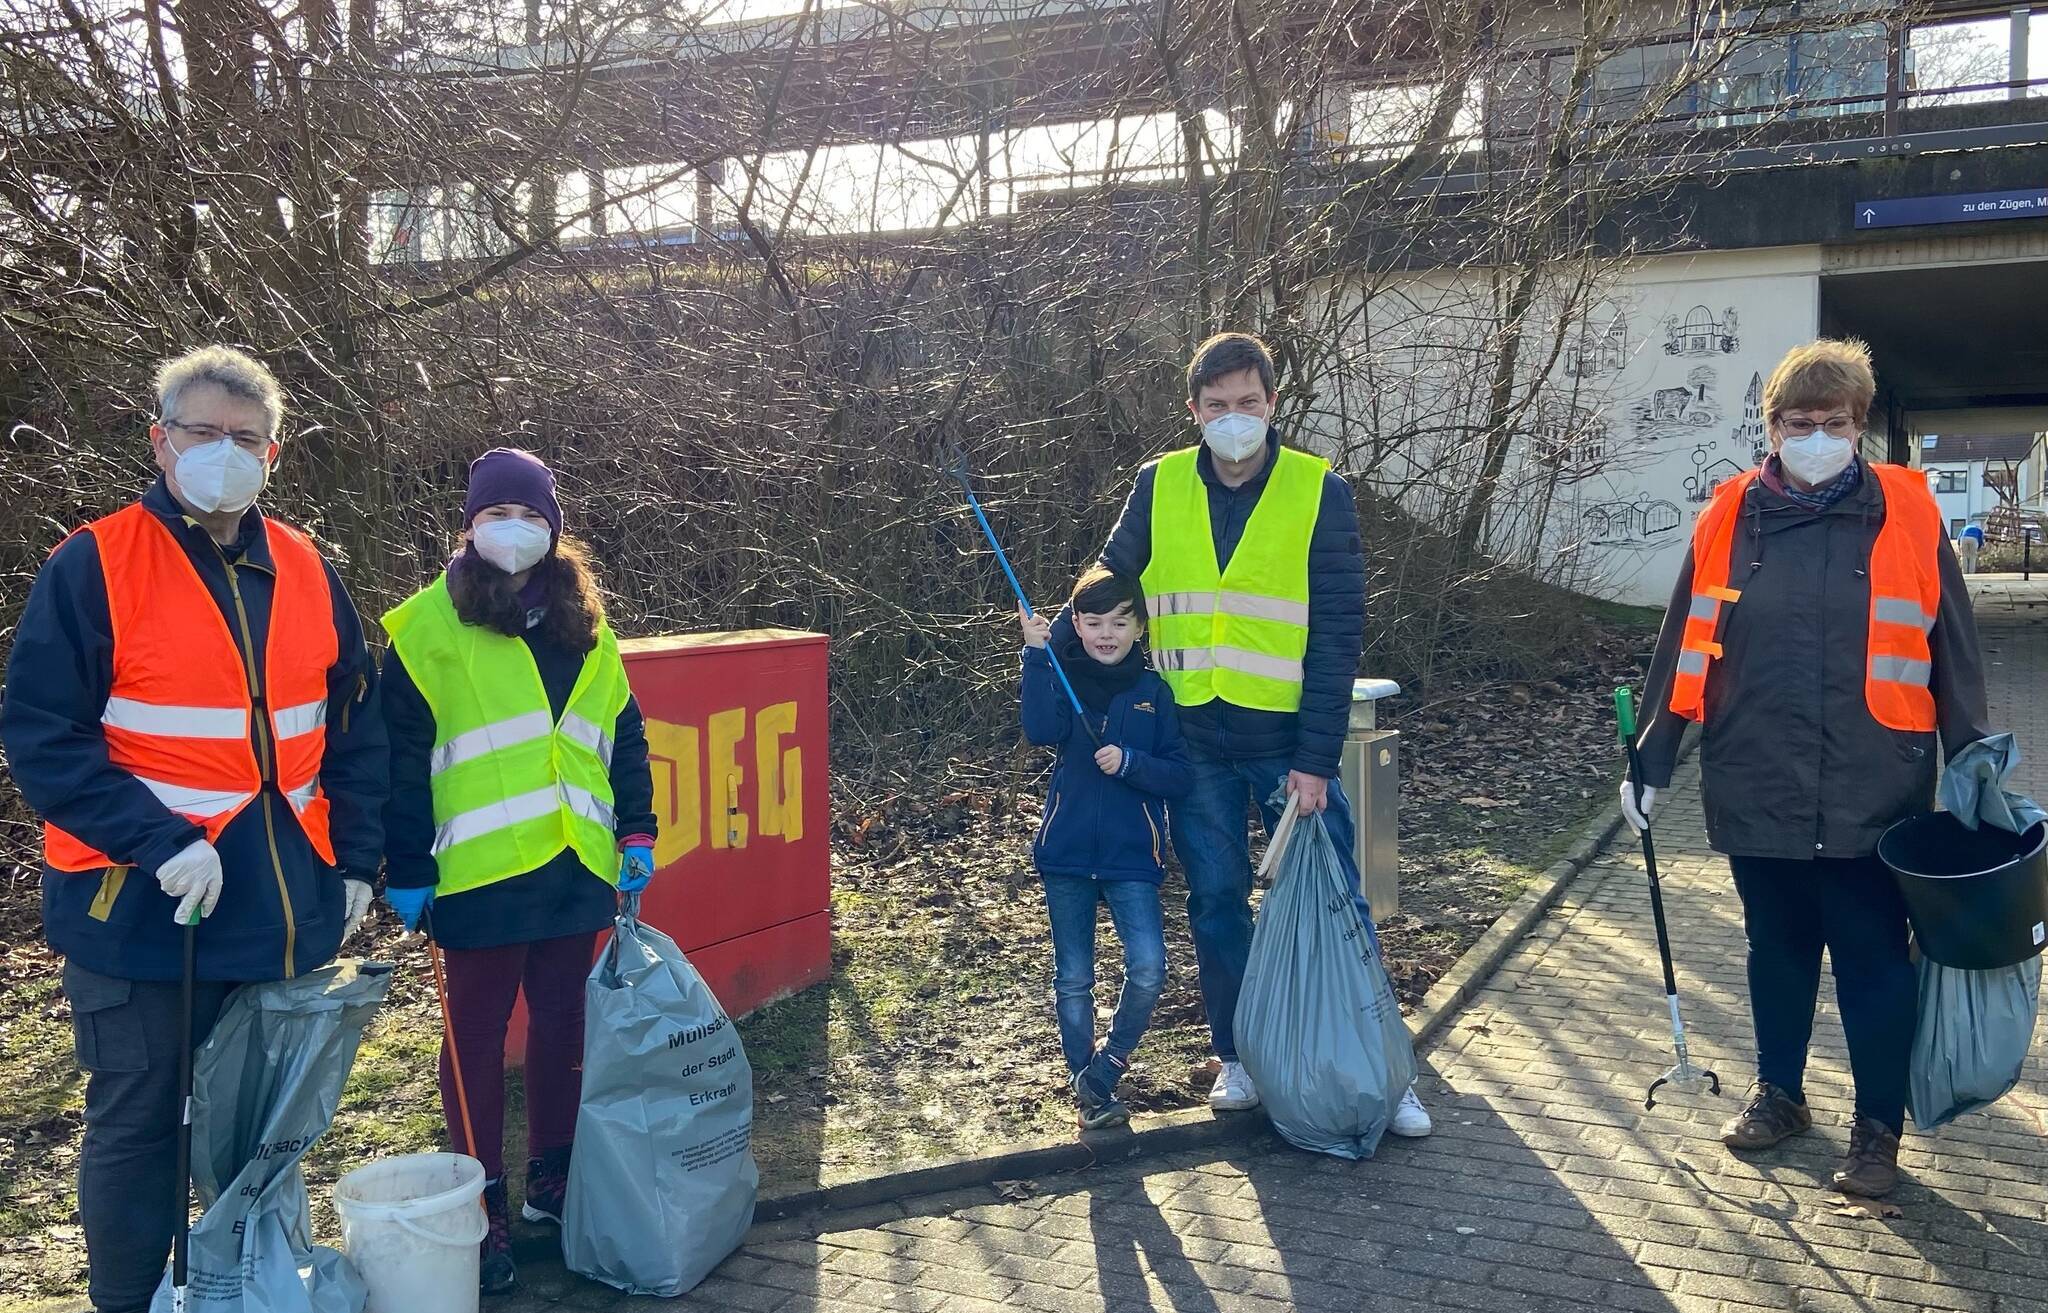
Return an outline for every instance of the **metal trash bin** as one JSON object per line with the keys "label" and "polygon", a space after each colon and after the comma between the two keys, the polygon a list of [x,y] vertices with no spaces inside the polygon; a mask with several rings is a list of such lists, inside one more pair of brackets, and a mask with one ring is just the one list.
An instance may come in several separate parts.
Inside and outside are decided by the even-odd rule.
{"label": "metal trash bin", "polygon": [[1355,857],[1362,879],[1363,890],[1376,922],[1384,920],[1399,912],[1397,818],[1399,795],[1399,732],[1377,727],[1376,701],[1400,694],[1399,683],[1385,679],[1358,679],[1354,681],[1348,733],[1341,760],[1340,779],[1353,808],[1356,832]]}

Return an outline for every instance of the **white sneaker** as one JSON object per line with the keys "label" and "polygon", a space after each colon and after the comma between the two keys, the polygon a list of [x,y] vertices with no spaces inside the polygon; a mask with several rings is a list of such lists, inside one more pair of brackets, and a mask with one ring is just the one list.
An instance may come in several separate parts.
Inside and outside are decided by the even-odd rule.
{"label": "white sneaker", "polygon": [[1243,1110],[1255,1107],[1260,1103],[1260,1097],[1249,1074],[1241,1063],[1236,1061],[1224,1061],[1209,1096],[1209,1105],[1215,1110]]}
{"label": "white sneaker", "polygon": [[1429,1136],[1433,1129],[1433,1123],[1411,1085],[1403,1094],[1388,1128],[1391,1134],[1406,1138],[1419,1138]]}

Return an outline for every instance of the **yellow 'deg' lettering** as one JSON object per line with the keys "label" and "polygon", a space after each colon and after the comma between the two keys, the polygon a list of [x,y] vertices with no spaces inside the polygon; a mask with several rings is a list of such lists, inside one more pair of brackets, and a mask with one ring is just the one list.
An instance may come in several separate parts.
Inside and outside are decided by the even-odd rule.
{"label": "yellow 'deg' lettering", "polygon": [[[712,850],[745,849],[754,834],[796,843],[804,834],[802,747],[786,741],[797,732],[797,703],[786,700],[750,712],[745,706],[723,709],[707,717],[703,728],[648,718],[646,725],[654,781],[655,807],[661,821],[655,852],[656,866],[665,866],[699,849],[706,841],[707,812]],[[741,786],[751,769],[756,785],[753,815],[741,807]],[[741,749],[751,730],[754,751],[745,755]]]}

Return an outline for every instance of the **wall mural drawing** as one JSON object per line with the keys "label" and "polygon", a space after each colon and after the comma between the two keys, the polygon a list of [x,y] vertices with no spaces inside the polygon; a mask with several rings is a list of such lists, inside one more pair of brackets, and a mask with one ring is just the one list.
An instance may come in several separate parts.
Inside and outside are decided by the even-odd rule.
{"label": "wall mural drawing", "polygon": [[1726,457],[1713,457],[1709,445],[1701,444],[1693,448],[1691,457],[1696,473],[1687,477],[1684,484],[1687,501],[1704,504],[1721,484],[1745,472],[1746,467]]}
{"label": "wall mural drawing", "polygon": [[1696,357],[1733,354],[1739,347],[1737,311],[1731,307],[1725,310],[1724,316],[1718,321],[1705,305],[1695,305],[1683,318],[1668,316],[1665,321],[1666,341],[1664,349],[1667,355]]}
{"label": "wall mural drawing", "polygon": [[1629,352],[1628,323],[1626,313],[1618,312],[1596,339],[1591,320],[1582,320],[1577,340],[1567,345],[1563,355],[1563,370],[1567,376],[1576,379],[1588,379],[1609,376],[1620,372],[1627,364]]}
{"label": "wall mural drawing", "polygon": [[1766,448],[1766,426],[1763,413],[1763,380],[1760,373],[1753,373],[1745,398],[1744,418],[1731,432],[1728,439],[1731,444],[1748,452],[1751,463],[1760,463]]}
{"label": "wall mural drawing", "polygon": [[1669,501],[1640,498],[1632,501],[1599,504],[1584,509],[1581,522],[1586,541],[1599,546],[1640,546],[1655,543],[1676,532],[1684,518],[1680,508]]}
{"label": "wall mural drawing", "polygon": [[1723,420],[1723,408],[1714,393],[1718,380],[1718,373],[1709,366],[1699,366],[1689,372],[1686,385],[1657,388],[1631,405],[1629,414],[1636,436],[1646,442],[1693,436],[1700,430],[1715,426]]}

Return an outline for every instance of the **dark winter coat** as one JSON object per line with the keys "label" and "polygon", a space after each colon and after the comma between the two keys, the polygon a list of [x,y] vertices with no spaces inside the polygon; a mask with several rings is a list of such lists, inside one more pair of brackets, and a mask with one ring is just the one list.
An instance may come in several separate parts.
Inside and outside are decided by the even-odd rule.
{"label": "dark winter coat", "polygon": [[[1353,491],[1342,475],[1328,472],[1309,550],[1309,632],[1300,709],[1294,713],[1249,709],[1218,700],[1179,710],[1190,749],[1202,755],[1229,760],[1287,758],[1293,769],[1327,778],[1336,777],[1349,722],[1352,687],[1363,651],[1367,582]],[[1270,428],[1265,466],[1241,488],[1228,488],[1217,478],[1209,451],[1203,447],[1196,465],[1208,492],[1208,508],[1219,569],[1229,563],[1278,458],[1280,434]],[[1151,560],[1153,491],[1157,461],[1142,467],[1120,518],[1101,554],[1102,563],[1121,573],[1139,577]],[[1054,642],[1066,632],[1064,617]]]}
{"label": "dark winter coat", "polygon": [[[1121,746],[1125,757],[1118,776],[1107,776],[1093,760],[1098,747],[1061,689],[1045,649],[1027,647],[1023,652],[1020,718],[1025,735],[1031,743],[1057,748],[1058,756],[1034,850],[1034,864],[1042,874],[1161,882],[1167,843],[1165,801],[1185,795],[1193,786],[1171,690],[1156,673],[1146,670],[1128,689],[1109,698],[1106,713],[1085,712],[1103,744]],[[1135,648],[1126,660],[1144,660]]]}
{"label": "dark winter coat", "polygon": [[[1852,858],[1870,855],[1887,825],[1932,806],[1937,772],[1936,734],[1894,731],[1871,717],[1865,695],[1870,598],[1869,559],[1884,516],[1882,483],[1865,476],[1857,490],[1824,511],[1806,510],[1756,479],[1745,492],[1729,578],[1741,600],[1724,607],[1719,637],[1725,655],[1709,664],[1700,760],[1708,837],[1713,849],[1729,855],[1780,858]],[[1938,734],[1948,756],[1986,734],[1987,714],[1982,660],[1967,587],[1946,539],[1938,545],[1941,598],[1930,640]],[[1645,692],[1646,723],[1639,738],[1645,785],[1668,786],[1686,721],[1667,710],[1694,575],[1689,549],[1653,657]]]}
{"label": "dark winter coat", "polygon": [[[100,722],[113,682],[114,643],[97,538],[80,532],[58,546],[35,580],[10,653],[0,727],[11,772],[26,801],[43,817],[125,865],[89,872],[43,871],[44,932],[52,948],[91,972],[128,980],[176,980],[181,976],[181,934],[171,918],[175,904],[153,877],[158,866],[204,835],[200,827],[166,809],[139,781],[110,763]],[[225,876],[219,902],[197,931],[197,975],[205,981],[266,981],[319,967],[335,955],[344,929],[343,877],[374,882],[382,847],[381,815],[387,789],[387,742],[360,620],[342,582],[328,567],[339,656],[328,672],[326,745],[320,773],[339,868],[321,862],[276,786],[273,763],[259,745],[266,776],[259,797],[227,825],[216,842]],[[141,499],[185,550],[239,648],[245,642],[234,595],[247,617],[259,701],[268,682],[265,658],[275,571],[259,511],[245,513],[236,542],[224,550],[184,514],[161,479]]]}
{"label": "dark winter coat", "polygon": [[[435,899],[431,912],[434,937],[447,948],[480,949],[590,932],[610,926],[618,906],[615,886],[589,871],[571,848],[566,848],[535,871]],[[385,655],[382,686],[384,711],[390,730],[392,793],[385,815],[388,884],[398,887],[421,887],[436,884],[439,872],[430,848],[435,834],[430,782],[431,755],[437,736],[432,712],[394,647]],[[657,829],[644,720],[635,700],[630,696],[613,729],[612,785],[615,836],[656,835]],[[546,639],[537,628],[524,635],[558,722],[582,668],[583,654]]]}

